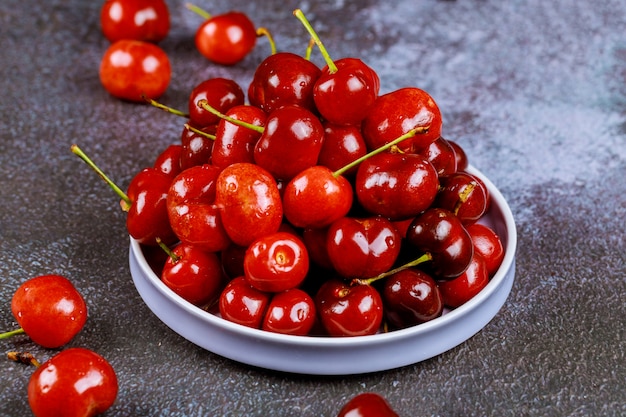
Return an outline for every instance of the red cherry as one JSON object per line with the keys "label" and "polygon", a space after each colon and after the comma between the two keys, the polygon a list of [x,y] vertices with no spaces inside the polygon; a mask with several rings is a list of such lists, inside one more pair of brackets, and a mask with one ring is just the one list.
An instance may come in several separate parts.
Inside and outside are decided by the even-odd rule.
{"label": "red cherry", "polygon": [[309,334],[316,321],[316,313],[315,304],[312,298],[303,290],[297,288],[293,288],[288,290],[274,294],[270,302],[264,317],[262,325],[263,330],[284,334],[297,335],[303,336]]}
{"label": "red cherry", "polygon": [[82,296],[68,279],[59,275],[43,275],[28,280],[21,284],[13,295],[11,303],[11,310],[18,324],[30,338],[34,342],[46,348],[57,348],[65,345],[77,335],[83,328],[87,318],[87,306]]}
{"label": "red cherry", "polygon": [[318,118],[311,112],[301,107],[295,106],[284,106],[268,114],[265,128],[254,149],[254,159],[257,164],[267,170],[277,179],[288,181],[302,171],[317,164],[324,137],[324,129]]}
{"label": "red cherry", "polygon": [[385,281],[382,293],[385,309],[385,317],[390,324],[397,328],[404,328],[423,323],[441,316],[444,304],[440,292],[434,279],[424,272],[413,268],[398,272],[388,277]]}
{"label": "red cherry", "polygon": [[445,305],[452,308],[456,308],[466,303],[480,292],[489,282],[489,275],[483,258],[479,253],[475,253],[467,269],[460,275],[452,280],[440,281],[437,283]]}
{"label": "red cherry", "polygon": [[503,245],[499,237],[494,230],[487,226],[480,223],[476,223],[466,226],[466,228],[471,237],[474,247],[475,252],[480,254],[484,259],[489,276],[492,277],[498,270],[503,260],[505,253]]}
{"label": "red cherry", "polygon": [[107,49],[101,61],[99,73],[101,83],[112,96],[125,100],[136,102],[144,102],[146,97],[154,100],[164,94],[170,82],[171,76],[171,66],[167,54],[158,46],[148,42],[124,39],[115,42]]}
{"label": "red cherry", "polygon": [[457,163],[456,154],[453,146],[444,137],[440,137],[420,152],[435,168],[439,176],[446,175],[451,175],[457,171]]}
{"label": "red cherry", "polygon": [[454,150],[457,168],[458,171],[464,171],[468,168],[469,164],[467,155],[464,149],[456,142],[451,140],[447,140],[448,142]]}
{"label": "red cherry", "polygon": [[243,91],[239,85],[233,80],[219,77],[208,79],[195,86],[188,98],[189,117],[191,125],[197,128],[202,128],[210,126],[216,127],[221,119],[206,109],[197,104],[204,99],[208,104],[219,112],[224,113],[234,106],[243,105],[245,98]]}
{"label": "red cherry", "polygon": [[98,354],[88,349],[75,347],[64,350],[57,354],[37,368],[30,378],[28,386],[28,399],[31,410],[36,417],[79,416],[91,417],[105,412],[114,404],[118,391],[118,381],[114,369],[107,360]]}
{"label": "red cherry", "polygon": [[425,91],[415,87],[405,87],[379,96],[362,124],[362,133],[369,150],[374,150],[400,137],[413,129],[420,127],[428,127],[428,131],[414,136],[401,142],[398,146],[403,152],[415,153],[427,147],[441,135],[442,120],[440,111],[434,99]]}
{"label": "red cherry", "polygon": [[199,129],[193,128],[189,125],[185,125],[181,135],[181,151],[179,165],[183,171],[191,167],[205,164],[212,163],[212,153],[214,140],[206,135],[212,135],[215,130],[214,126],[207,126]]}
{"label": "red cherry", "polygon": [[362,162],[358,168],[355,184],[356,196],[361,205],[371,213],[381,215],[393,220],[402,220],[416,216],[431,206],[439,190],[439,181],[437,173],[434,167],[420,155],[395,153],[379,153]]}
{"label": "red cherry", "polygon": [[[219,167],[224,168],[234,163],[243,162],[254,163],[254,147],[262,134],[245,126],[237,125],[222,118],[219,123],[215,135],[215,139],[212,150],[212,164]],[[227,111],[225,115],[231,118],[260,127],[264,127],[267,116],[264,111],[257,107],[246,105],[236,106]]]}
{"label": "red cherry", "polygon": [[231,242],[222,221],[220,208],[216,203],[216,185],[218,176],[221,172],[220,168],[206,164],[204,165],[191,167],[182,172],[172,181],[167,194],[167,208],[169,223],[172,229],[181,241],[194,245],[207,252],[216,252],[227,248]]}
{"label": "red cherry", "polygon": [[321,70],[313,63],[301,56],[287,52],[278,52],[267,57],[257,68],[248,89],[248,97],[251,104],[260,108],[269,113],[283,106],[290,105],[296,105],[315,112],[315,105],[313,99],[313,90],[315,82],[321,74]]}
{"label": "red cherry", "polygon": [[197,30],[195,36],[195,44],[199,52],[209,60],[218,64],[227,65],[233,65],[237,63],[247,56],[253,49],[256,43],[257,35],[255,26],[245,13],[236,11],[232,11],[227,13],[210,17]]}
{"label": "red cherry", "polygon": [[284,214],[288,221],[295,226],[303,228],[309,227],[318,228],[324,227],[345,216],[352,207],[353,199],[352,187],[346,178],[340,175],[336,177],[331,170],[326,167],[318,165],[304,170],[298,174],[287,183],[283,195]]}
{"label": "red cherry", "polygon": [[143,169],[133,177],[127,191],[127,196],[131,204],[127,209],[126,227],[130,235],[141,243],[147,245],[156,245],[158,239],[167,244],[173,243],[178,240],[170,225],[166,202],[168,191],[172,180],[170,176],[155,168],[151,167]]}
{"label": "red cherry", "polygon": [[181,172],[181,163],[180,165],[181,154],[183,150],[182,146],[178,144],[173,144],[168,146],[165,150],[161,152],[156,159],[153,166],[158,170],[162,172],[168,176],[173,179],[175,177]]}
{"label": "red cherry", "polygon": [[260,237],[276,232],[281,225],[283,217],[283,210],[280,193],[276,182],[269,172],[257,165],[248,163],[235,163],[225,168],[217,178],[215,204],[220,208],[221,219],[227,233],[233,242],[241,246],[247,246]]}
{"label": "red cherry", "polygon": [[475,222],[483,216],[487,208],[487,197],[485,193],[485,189],[473,175],[460,171],[449,175],[440,177],[440,188],[433,206],[445,209],[452,212],[465,224],[470,224]]}
{"label": "red cherry", "polygon": [[215,253],[204,251],[197,247],[183,242],[177,246],[171,251],[172,255],[166,260],[161,276],[163,283],[188,302],[201,307],[205,307],[218,298],[222,287],[222,274],[221,261]]}
{"label": "red cherry", "polygon": [[459,219],[452,213],[446,210],[438,208],[430,208],[415,218],[407,230],[406,240],[418,250],[429,255],[431,259],[430,266],[435,275],[434,279],[449,279],[460,275],[468,268],[474,252],[471,237]]}
{"label": "red cherry", "polygon": [[380,215],[367,218],[360,218],[344,217],[332,223],[328,229],[327,238],[327,251],[335,270],[342,276],[348,278],[364,278],[374,276],[389,270],[394,264],[400,251],[401,243],[401,237],[391,222]]}
{"label": "red cherry", "polygon": [[302,238],[310,257],[310,261],[323,268],[329,270],[333,268],[332,263],[328,254],[326,242],[327,240],[327,228],[305,228],[302,232]]}
{"label": "red cherry", "polygon": [[[367,153],[367,148],[362,136],[360,128],[355,126],[340,126],[325,122],[324,125],[324,139],[318,160],[318,164],[328,167],[330,170],[335,171],[340,169],[359,158],[363,156]],[[354,167],[344,173],[348,177],[353,177],[356,173],[358,167]]]}
{"label": "red cherry", "polygon": [[271,296],[269,293],[262,292],[251,286],[244,276],[232,279],[226,286],[220,295],[219,304],[219,309],[221,317],[229,321],[257,329],[261,327]]}
{"label": "red cherry", "polygon": [[369,285],[358,285],[352,286],[336,279],[330,279],[321,286],[315,297],[316,307],[322,324],[327,333],[332,336],[361,336],[374,334],[379,330],[383,317],[383,303],[380,295],[374,287]]}
{"label": "red cherry", "polygon": [[366,392],[357,395],[348,401],[341,409],[337,417],[400,417],[391,407],[385,398],[376,393],[370,392]]}
{"label": "red cherry", "polygon": [[170,16],[168,7],[164,0],[106,0],[101,8],[100,21],[102,31],[104,35],[109,41],[113,42],[124,39],[138,40],[150,42],[158,42],[164,39],[167,35],[170,29]]}
{"label": "red cherry", "polygon": [[297,287],[304,281],[309,269],[309,257],[304,243],[297,237],[291,233],[285,232],[278,232],[260,238],[252,243],[247,250],[244,259],[244,265],[245,277],[251,285],[261,291],[268,292],[278,292]]}

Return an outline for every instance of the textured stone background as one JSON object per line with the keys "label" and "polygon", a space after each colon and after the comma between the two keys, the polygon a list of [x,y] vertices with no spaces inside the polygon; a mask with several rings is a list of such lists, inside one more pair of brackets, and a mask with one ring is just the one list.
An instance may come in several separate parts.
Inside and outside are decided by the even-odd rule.
{"label": "textured stone background", "polygon": [[[119,373],[120,395],[107,416],[334,416],[346,400],[361,391],[378,391],[404,416],[626,416],[625,322],[626,277],[624,233],[626,210],[626,11],[622,1],[388,1],[197,1],[215,14],[238,8],[274,33],[279,49],[303,54],[308,37],[290,11],[300,6],[313,22],[334,57],[359,56],[379,72],[384,92],[410,84],[429,90],[443,111],[445,136],[462,144],[472,162],[500,188],[514,211],[519,235],[516,282],[508,301],[494,320],[468,342],[435,358],[405,368],[369,375],[326,378],[279,374],[234,363],[200,349],[167,329],[142,302],[130,279],[124,218],[111,191],[68,150],[76,141],[123,187],[167,145],[178,140],[182,121],[163,112],[114,100],[99,86],[97,67],[107,44],[99,30],[100,2],[75,0],[0,1],[0,328],[14,328],[9,301],[18,284],[31,276],[56,272],[72,278],[89,303],[88,325],[71,344],[90,347],[108,358]],[[184,8],[184,2],[170,1],[172,34],[160,45],[170,54],[174,71],[171,87],[161,101],[183,109],[190,89],[207,77],[227,76],[245,85],[270,47],[263,41],[244,62],[233,68],[216,67],[203,60],[194,49],[192,37],[200,18]],[[0,360],[0,416],[29,416],[25,387],[32,368]],[[1,350],[28,349],[44,360],[55,352],[38,349],[25,336],[1,342]]]}

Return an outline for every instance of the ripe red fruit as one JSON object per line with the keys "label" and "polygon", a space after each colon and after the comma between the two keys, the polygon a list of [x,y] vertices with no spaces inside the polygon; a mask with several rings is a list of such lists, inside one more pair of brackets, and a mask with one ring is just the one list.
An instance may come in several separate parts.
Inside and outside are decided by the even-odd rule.
{"label": "ripe red fruit", "polygon": [[265,169],[257,165],[248,163],[235,163],[224,169],[217,178],[215,203],[219,208],[223,225],[228,235],[235,244],[242,246],[247,246],[260,237],[276,232],[281,225],[283,217],[283,210],[280,193],[276,181]]}
{"label": "ripe red fruit", "polygon": [[172,255],[167,260],[162,270],[161,277],[163,283],[188,302],[201,307],[206,307],[219,296],[222,286],[222,270],[220,258],[214,252],[206,252],[193,245],[181,243],[172,250]]}
{"label": "ripe red fruit", "polygon": [[[360,127],[354,126],[341,126],[325,122],[324,124],[324,139],[318,160],[318,164],[328,167],[330,170],[335,171],[340,169],[359,158],[363,156],[367,153],[367,148],[361,133]],[[343,174],[349,177],[353,177],[357,170],[357,167],[353,167]]]}
{"label": "ripe red fruit", "polygon": [[[224,168],[232,164],[241,162],[254,163],[254,148],[256,143],[262,134],[245,126],[237,125],[223,118],[218,124],[215,134],[215,140],[212,149],[212,164],[219,167]],[[264,127],[267,116],[264,111],[257,107],[248,105],[241,105],[233,107],[226,112],[225,115],[234,119],[248,123],[260,127]]]}
{"label": "ripe red fruit", "polygon": [[98,354],[90,350],[82,348],[71,348],[62,351],[41,365],[31,376],[28,386],[28,400],[33,414],[38,417],[79,416],[90,417],[103,413],[111,407],[115,401],[118,391],[118,384],[117,377],[113,368],[107,360]]}
{"label": "ripe red fruit", "polygon": [[356,175],[355,188],[357,198],[361,205],[371,213],[381,215],[393,220],[402,220],[416,216],[431,206],[439,190],[439,179],[435,168],[420,155],[395,153],[380,153],[369,158],[360,164]]}
{"label": "ripe red fruit", "polygon": [[309,334],[315,323],[316,317],[316,312],[314,300],[303,290],[297,288],[293,288],[288,290],[274,294],[271,300],[264,317],[262,325],[263,330],[284,334],[297,335],[303,336]]}
{"label": "ripe red fruit", "polygon": [[143,41],[123,39],[115,42],[107,49],[101,61],[99,73],[100,80],[105,89],[114,97],[134,102],[144,102],[146,98],[155,99],[164,94],[171,80],[171,64],[165,51],[155,44]]}
{"label": "ripe red fruit", "polygon": [[467,269],[460,275],[452,280],[440,281],[437,283],[445,305],[452,308],[456,308],[466,303],[481,291],[489,282],[489,277],[484,259],[479,253],[475,253]]}
{"label": "ripe red fruit", "polygon": [[383,317],[383,303],[380,295],[374,287],[369,285],[358,285],[352,286],[340,280],[330,279],[321,286],[315,297],[316,307],[322,325],[328,334],[332,336],[361,336],[374,334],[379,330]]}
{"label": "ripe red fruit", "polygon": [[278,52],[267,57],[257,68],[248,89],[248,97],[251,104],[260,108],[269,113],[283,106],[290,105],[296,105],[307,109],[313,112],[315,108],[313,97],[313,90],[315,82],[321,74],[321,70],[313,63],[301,56],[287,52]]}
{"label": "ripe red fruit", "polygon": [[484,259],[489,276],[492,277],[498,270],[502,262],[505,253],[503,245],[499,237],[494,230],[487,226],[479,223],[476,223],[466,226],[466,228],[471,237],[474,247],[475,252],[479,253]]}
{"label": "ripe red fruit", "polygon": [[439,176],[446,175],[451,175],[457,171],[457,163],[455,150],[451,143],[443,137],[439,137],[427,147],[420,152],[435,168]]}
{"label": "ripe red fruit", "polygon": [[181,156],[183,149],[182,145],[178,144],[172,144],[159,154],[155,160],[153,167],[162,172],[166,175],[173,179],[175,177],[181,172],[181,167],[180,162]]}
{"label": "ripe red fruit", "polygon": [[263,292],[279,292],[294,288],[301,284],[308,273],[309,265],[309,257],[304,243],[294,234],[286,232],[279,232],[264,236],[251,243],[245,254],[244,261],[245,276],[250,285]]}
{"label": "ripe red fruit", "polygon": [[253,23],[246,14],[236,11],[232,11],[227,13],[213,16],[203,22],[196,32],[195,37],[195,43],[196,47],[201,54],[209,60],[218,64],[227,65],[233,65],[239,62],[252,51],[256,43],[257,36],[255,27]]}
{"label": "ripe red fruit", "polygon": [[337,417],[400,417],[391,407],[385,398],[378,394],[371,392],[367,392],[355,396],[342,407]]}
{"label": "ripe red fruit", "polygon": [[229,321],[253,328],[260,328],[271,297],[271,294],[260,291],[249,284],[245,277],[241,276],[230,281],[221,293],[219,301],[219,309],[221,317]]}
{"label": "ripe red fruit", "polygon": [[441,316],[444,304],[440,292],[434,279],[423,271],[416,269],[407,269],[396,273],[386,278],[382,292],[385,309],[385,317],[390,324],[397,328],[404,328],[423,323]]}
{"label": "ripe red fruit", "polygon": [[374,150],[400,137],[413,129],[420,127],[428,127],[428,131],[414,136],[401,142],[398,146],[403,152],[416,153],[424,149],[434,141],[441,136],[442,120],[441,113],[434,99],[425,91],[415,87],[405,87],[379,96],[362,124],[362,133],[369,150]]}
{"label": "ripe red fruit", "polygon": [[207,104],[221,113],[225,113],[232,107],[244,104],[245,98],[244,93],[240,86],[233,80],[225,78],[218,77],[205,80],[195,86],[189,96],[188,104],[190,124],[198,129],[211,126],[216,127],[221,118],[197,104],[200,100],[206,100]]}
{"label": "ripe red fruit", "polygon": [[213,139],[197,131],[203,132],[212,135],[215,129],[213,125],[198,129],[191,129],[189,125],[185,125],[181,134],[181,148],[179,164],[182,170],[195,166],[212,163]]}
{"label": "ripe red fruit", "polygon": [[169,10],[164,0],[106,0],[101,8],[100,21],[101,27],[103,34],[109,41],[113,42],[124,39],[138,40],[150,42],[158,42],[164,39],[168,34],[170,27],[170,19]]}
{"label": "ripe red fruit", "polygon": [[481,183],[472,175],[462,171],[458,171],[450,175],[440,177],[440,188],[433,206],[445,209],[452,212],[460,219],[463,224],[470,224],[475,222],[483,216],[487,208],[487,196]]}
{"label": "ripe red fruit", "polygon": [[34,342],[46,348],[57,348],[65,345],[81,331],[87,319],[87,306],[82,296],[68,279],[59,275],[43,275],[28,280],[21,284],[13,295],[11,306],[12,312],[18,324]]}

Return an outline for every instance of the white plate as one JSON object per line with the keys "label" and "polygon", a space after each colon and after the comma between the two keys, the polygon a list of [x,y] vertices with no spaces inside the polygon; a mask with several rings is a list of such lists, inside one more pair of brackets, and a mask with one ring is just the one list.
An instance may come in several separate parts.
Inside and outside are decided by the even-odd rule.
{"label": "white plate", "polygon": [[342,375],[366,373],[393,369],[422,361],[443,353],[464,342],[486,326],[502,307],[511,290],[515,275],[516,229],[511,210],[500,192],[484,175],[471,166],[468,171],[480,177],[488,187],[492,200],[491,208],[481,221],[494,229],[503,242],[506,252],[502,265],[486,287],[470,301],[432,321],[409,328],[370,336],[348,337],[323,337],[283,335],[250,328],[230,322],[196,307],[179,296],[162,283],[149,266],[138,243],[131,238],[130,245],[130,270],[135,285],[141,297],[154,314],[175,332],[195,344],[211,352],[239,362],[272,370],[315,375]]}

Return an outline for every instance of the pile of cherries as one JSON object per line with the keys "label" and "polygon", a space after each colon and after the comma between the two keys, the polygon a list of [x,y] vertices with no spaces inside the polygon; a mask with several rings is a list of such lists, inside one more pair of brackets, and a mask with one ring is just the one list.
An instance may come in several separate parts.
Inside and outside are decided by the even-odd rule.
{"label": "pile of cherries", "polygon": [[[128,233],[140,243],[153,268],[167,286],[189,302],[236,323],[273,332],[296,335],[361,336],[413,326],[439,317],[445,309],[461,306],[484,288],[497,270],[505,253],[497,233],[477,221],[489,210],[490,194],[480,178],[467,172],[467,155],[459,145],[442,137],[442,117],[436,102],[425,90],[407,86],[381,95],[379,75],[359,58],[346,57],[334,61],[300,9],[293,11],[312,39],[304,56],[275,50],[259,64],[246,91],[232,79],[213,78],[202,81],[190,92],[187,111],[172,109],[143,94],[143,99],[185,119],[180,140],[164,149],[153,164],[135,175],[125,194],[117,188],[127,214]],[[327,64],[322,69],[310,60],[311,50],[317,46]],[[96,168],[76,145],[73,151]]]}

